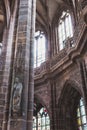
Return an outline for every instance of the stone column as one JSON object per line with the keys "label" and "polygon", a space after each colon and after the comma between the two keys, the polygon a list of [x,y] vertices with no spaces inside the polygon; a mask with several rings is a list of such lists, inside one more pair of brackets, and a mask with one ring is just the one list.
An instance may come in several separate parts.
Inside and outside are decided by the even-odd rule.
{"label": "stone column", "polygon": [[4,35],[3,46],[3,52],[2,50],[3,55],[2,53],[3,56],[1,60],[4,60],[1,62],[5,63],[3,65],[4,67],[2,69],[3,72],[2,75],[3,73],[2,78],[1,90],[2,89],[0,92],[1,92],[0,96],[0,100],[4,101],[3,102],[3,107],[0,107],[0,110],[3,115],[2,118],[0,115],[0,117],[2,120],[2,128],[0,129],[5,130],[7,130],[8,114],[9,108],[9,100],[10,96],[9,95],[10,91],[10,87],[11,73],[11,64],[12,58],[11,60],[12,56],[12,53],[13,39],[14,28],[16,16],[17,8],[17,1],[15,1],[14,7],[14,9],[15,7],[14,12],[12,16],[10,16],[9,27],[5,29]]}
{"label": "stone column", "polygon": [[47,33],[46,40],[46,56],[48,60],[49,60],[52,55],[51,52],[52,52],[51,43],[51,33],[50,35],[51,30],[49,26],[49,29]]}
{"label": "stone column", "polygon": [[85,61],[82,59],[79,60],[81,61],[78,61],[79,68],[81,76],[82,83],[82,87],[84,100],[86,112],[86,116],[87,114],[87,73]]}
{"label": "stone column", "polygon": [[51,84],[51,101],[52,113],[51,126],[51,130],[57,130],[57,118],[56,115],[57,117],[57,112],[56,107],[57,109],[56,104],[56,84],[52,79]]}
{"label": "stone column", "polygon": [[[33,103],[34,89],[34,85],[33,66],[33,52],[34,54],[33,49],[34,36],[35,18],[35,6],[36,2],[33,0],[20,0],[19,5],[18,17],[18,21],[17,30],[15,47],[14,56],[13,70],[12,75],[11,94],[10,102],[9,115],[8,126],[7,130],[29,130],[27,129],[31,130],[32,128],[33,110]],[[21,87],[22,91],[19,91],[19,93],[16,92],[16,88],[19,90]],[[15,81],[16,78],[16,83]],[[18,104],[17,102],[18,100]]]}
{"label": "stone column", "polygon": [[31,25],[30,40],[30,52],[29,67],[29,80],[28,95],[28,117],[27,130],[32,130],[33,126],[33,116],[34,102],[34,39],[35,27],[35,23],[36,9],[36,0],[32,0],[32,8],[31,12],[32,10],[31,15],[32,15],[31,20]]}

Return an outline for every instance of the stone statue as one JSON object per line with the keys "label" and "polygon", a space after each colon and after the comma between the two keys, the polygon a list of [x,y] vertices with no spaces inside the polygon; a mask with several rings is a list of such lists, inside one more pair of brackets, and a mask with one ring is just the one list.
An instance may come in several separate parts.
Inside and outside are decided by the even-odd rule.
{"label": "stone statue", "polygon": [[12,105],[12,110],[14,113],[18,113],[20,111],[21,103],[21,99],[23,86],[21,82],[19,82],[19,78],[15,78],[15,82],[13,88],[13,92]]}

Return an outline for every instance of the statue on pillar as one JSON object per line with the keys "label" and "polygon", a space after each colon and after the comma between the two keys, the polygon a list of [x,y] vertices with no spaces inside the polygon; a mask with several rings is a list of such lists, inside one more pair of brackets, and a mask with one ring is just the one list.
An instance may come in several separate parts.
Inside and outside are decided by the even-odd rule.
{"label": "statue on pillar", "polygon": [[19,78],[15,78],[15,82],[13,88],[12,102],[12,113],[16,114],[20,113],[21,105],[21,99],[23,86],[21,82],[19,82]]}

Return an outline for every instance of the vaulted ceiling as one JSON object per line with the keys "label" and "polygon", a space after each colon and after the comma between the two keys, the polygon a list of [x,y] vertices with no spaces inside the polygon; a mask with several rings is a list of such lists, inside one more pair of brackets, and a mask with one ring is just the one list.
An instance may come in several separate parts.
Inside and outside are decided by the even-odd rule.
{"label": "vaulted ceiling", "polygon": [[[56,17],[58,20],[58,17],[60,17],[62,10],[67,9],[73,9],[73,4],[72,0],[36,0],[36,30],[41,30],[41,29],[45,31],[47,31],[52,24],[54,20],[55,22]],[[3,26],[2,26],[3,24],[1,23],[4,23],[6,17],[7,9],[5,12],[5,1],[7,4],[7,1],[9,2],[10,9],[12,12],[11,8],[12,10],[12,5],[15,5],[11,3],[14,3],[15,0],[4,0],[0,0],[0,31],[1,33]]]}
{"label": "vaulted ceiling", "polygon": [[55,19],[55,17],[59,17],[62,10],[64,9],[67,10],[65,9],[70,9],[71,10],[72,9],[73,11],[73,5],[72,0],[36,0],[36,29],[41,29],[41,28],[45,30],[47,30],[52,23]]}

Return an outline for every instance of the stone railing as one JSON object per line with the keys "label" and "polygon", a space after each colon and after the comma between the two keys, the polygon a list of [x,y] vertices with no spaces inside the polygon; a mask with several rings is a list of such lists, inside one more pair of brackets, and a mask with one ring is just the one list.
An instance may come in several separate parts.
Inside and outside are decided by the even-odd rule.
{"label": "stone railing", "polygon": [[65,59],[71,51],[79,45],[79,42],[82,36],[82,34],[83,34],[86,27],[86,25],[82,19],[80,19],[80,21],[78,25],[75,30],[73,37],[67,39],[66,42],[65,48],[63,50],[59,51],[59,53],[50,60],[46,61],[45,62],[41,64],[41,66],[35,69],[34,72],[35,76],[38,76],[39,74],[44,75],[42,74],[46,73],[52,69],[50,68],[55,68],[55,66],[59,65],[60,62],[64,60],[62,59]]}
{"label": "stone railing", "polygon": [[82,20],[84,19],[80,19],[80,20],[77,27],[76,27],[73,37],[73,41],[75,45],[79,43],[78,42],[77,43],[78,39],[80,39],[82,33],[83,33],[86,26],[84,21]]}
{"label": "stone railing", "polygon": [[66,48],[65,48],[59,52],[58,55],[57,55],[54,57],[52,59],[50,63],[50,67],[52,67],[61,61],[61,59],[62,59],[67,55]]}
{"label": "stone railing", "polygon": [[46,61],[42,63],[41,66],[34,69],[34,75],[37,75],[45,73],[49,71],[50,69],[50,61]]}

